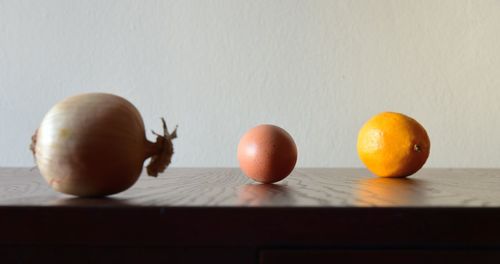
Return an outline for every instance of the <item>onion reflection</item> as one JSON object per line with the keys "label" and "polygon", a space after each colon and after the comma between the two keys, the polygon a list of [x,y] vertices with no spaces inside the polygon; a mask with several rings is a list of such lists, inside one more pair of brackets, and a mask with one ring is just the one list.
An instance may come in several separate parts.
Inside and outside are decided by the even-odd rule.
{"label": "onion reflection", "polygon": [[124,200],[113,198],[108,197],[98,198],[89,198],[73,197],[68,198],[62,198],[51,201],[49,205],[64,206],[77,206],[75,207],[84,206],[110,207],[119,206],[127,206],[131,205]]}

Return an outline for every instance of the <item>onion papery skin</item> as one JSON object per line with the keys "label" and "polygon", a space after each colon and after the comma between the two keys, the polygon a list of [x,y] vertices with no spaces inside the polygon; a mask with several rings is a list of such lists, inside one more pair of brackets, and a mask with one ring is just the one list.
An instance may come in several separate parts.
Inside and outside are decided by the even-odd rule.
{"label": "onion papery skin", "polygon": [[139,112],[129,101],[116,95],[100,93],[90,93],[70,97],[53,106],[43,119],[35,135],[36,139],[34,150],[36,161],[41,174],[51,187],[60,192],[85,197],[94,197],[110,195],[126,190],[136,182],[142,171],[144,160],[153,154],[154,144],[147,141],[143,121]]}

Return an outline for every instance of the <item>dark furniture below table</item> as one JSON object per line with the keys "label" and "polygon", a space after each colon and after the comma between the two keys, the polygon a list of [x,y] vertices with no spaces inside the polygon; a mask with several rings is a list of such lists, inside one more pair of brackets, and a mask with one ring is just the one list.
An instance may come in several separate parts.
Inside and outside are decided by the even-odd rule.
{"label": "dark furniture below table", "polygon": [[297,169],[284,181],[272,185],[254,184],[237,169],[191,169],[171,168],[157,178],[144,176],[130,189],[120,194],[101,199],[83,199],[56,193],[49,188],[37,171],[24,168],[1,168],[0,176],[0,263],[243,263],[385,263],[500,263],[500,169],[425,169],[407,179],[391,179],[375,178],[363,169]]}

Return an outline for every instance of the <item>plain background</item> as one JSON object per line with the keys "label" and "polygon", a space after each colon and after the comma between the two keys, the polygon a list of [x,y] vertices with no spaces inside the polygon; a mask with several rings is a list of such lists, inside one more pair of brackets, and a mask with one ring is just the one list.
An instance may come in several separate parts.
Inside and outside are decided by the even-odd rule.
{"label": "plain background", "polygon": [[283,127],[294,137],[299,149],[298,167],[360,167],[355,145],[358,131],[363,122],[378,112],[390,110],[408,114],[426,126],[433,145],[427,167],[500,167],[500,1],[432,0],[393,1],[383,0],[299,0],[202,0],[198,1],[136,0],[42,0],[0,0],[0,166],[33,166],[33,159],[28,149],[31,135],[51,106],[65,97],[83,92],[98,91],[112,92],[125,97],[135,104],[142,113],[151,140],[149,129],[160,129],[160,117],[165,116],[169,125],[179,124],[179,137],[175,142],[174,166],[208,167],[237,166],[236,149],[240,136],[248,129],[260,123],[272,123]]}

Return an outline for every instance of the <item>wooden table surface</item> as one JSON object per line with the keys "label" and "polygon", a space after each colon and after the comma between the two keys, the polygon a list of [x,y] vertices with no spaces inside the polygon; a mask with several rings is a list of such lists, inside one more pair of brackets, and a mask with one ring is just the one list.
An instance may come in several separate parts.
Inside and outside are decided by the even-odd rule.
{"label": "wooden table surface", "polygon": [[500,170],[494,169],[425,169],[406,179],[398,179],[376,178],[364,169],[296,169],[287,179],[275,184],[258,184],[245,177],[238,168],[195,168],[171,168],[157,178],[142,175],[135,185],[127,191],[111,196],[107,199],[81,199],[55,192],[45,182],[36,169],[20,168],[0,168],[0,206],[22,206],[71,207],[79,206],[88,207],[109,207],[130,206],[153,207],[270,207],[349,207],[496,207],[500,206]]}
{"label": "wooden table surface", "polygon": [[[301,258],[310,260],[317,256],[317,250],[323,250],[335,256],[363,256],[351,250],[362,251],[371,258],[369,250],[395,250],[403,255],[417,251],[438,252],[446,257],[449,252],[469,252],[460,260],[477,259],[477,254],[483,257],[482,263],[499,263],[500,237],[500,169],[425,169],[407,179],[377,179],[364,169],[296,169],[288,178],[276,184],[266,185],[253,183],[237,169],[171,168],[157,178],[142,176],[134,186],[125,192],[103,199],[84,199],[58,193],[50,189],[36,170],[25,168],[1,168],[0,174],[0,245],[4,246],[0,253],[11,255],[14,262],[19,260],[19,252],[29,252],[35,258],[52,257],[60,246],[75,250],[85,256],[99,255],[104,247],[133,249],[140,245],[141,251],[128,250],[127,259],[144,258],[145,250],[149,250],[147,255],[165,256],[172,263],[172,258],[182,260],[178,263],[194,263],[214,256],[222,263],[255,263],[258,258],[263,263],[300,263]],[[116,251],[114,257],[123,256],[123,251]],[[339,249],[350,253],[337,255]],[[77,251],[83,247],[92,252]],[[175,250],[165,254],[166,248]]]}

